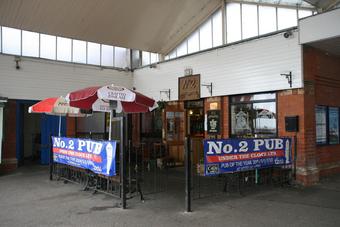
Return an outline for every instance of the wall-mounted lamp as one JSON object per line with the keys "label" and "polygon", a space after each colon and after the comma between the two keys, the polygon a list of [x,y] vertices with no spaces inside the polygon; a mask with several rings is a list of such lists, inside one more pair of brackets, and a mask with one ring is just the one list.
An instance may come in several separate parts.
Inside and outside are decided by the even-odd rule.
{"label": "wall-mounted lamp", "polygon": [[284,76],[285,76],[288,81],[289,84],[292,89],[292,72],[291,71],[288,73],[283,73],[279,75]]}
{"label": "wall-mounted lamp", "polygon": [[208,84],[201,84],[201,86],[203,86],[207,88],[210,95],[211,97],[212,95],[212,83]]}
{"label": "wall-mounted lamp", "polygon": [[160,92],[160,96],[162,96],[162,94],[165,94],[170,102],[171,94],[171,89],[164,89],[166,90],[161,90]]}
{"label": "wall-mounted lamp", "polygon": [[21,58],[17,56],[14,58],[14,60],[16,64],[16,66],[15,66],[18,71],[20,68],[19,62],[21,61]]}

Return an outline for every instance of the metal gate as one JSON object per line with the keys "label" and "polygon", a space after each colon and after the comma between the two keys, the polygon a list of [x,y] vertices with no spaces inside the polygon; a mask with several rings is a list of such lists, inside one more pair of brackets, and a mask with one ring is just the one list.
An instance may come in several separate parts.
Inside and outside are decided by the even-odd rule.
{"label": "metal gate", "polygon": [[[167,187],[168,171],[168,165],[166,162],[167,152],[166,145],[159,143],[154,143],[149,145],[149,147],[144,143],[140,143],[133,146],[131,141],[129,141],[124,157],[126,165],[125,166],[125,190],[123,190],[121,173],[111,177],[110,177],[94,173],[88,170],[67,165],[53,162],[53,156],[51,151],[50,156],[50,179],[63,180],[64,183],[71,182],[80,184],[84,191],[101,192],[121,199],[124,193],[127,200],[131,199],[135,197],[139,197],[141,201],[144,201],[146,195],[166,191]],[[117,146],[116,157],[117,172],[121,169],[120,164],[121,160],[120,155],[120,146]]]}
{"label": "metal gate", "polygon": [[[291,165],[289,166],[274,167],[237,172],[220,174],[215,176],[204,176],[204,165],[202,162],[198,163],[191,163],[195,155],[197,160],[203,160],[203,152],[197,152],[194,156],[191,146],[190,138],[186,138],[185,146],[186,154],[186,159],[185,163],[186,167],[186,211],[191,211],[191,200],[195,201],[196,200],[214,196],[225,196],[235,194],[244,196],[255,191],[270,187],[291,185],[294,177],[295,172]],[[296,151],[294,153],[296,157]]]}
{"label": "metal gate", "polygon": [[153,143],[149,144],[145,143],[140,143],[132,145],[132,141],[129,141],[128,149],[127,162],[127,173],[129,193],[133,193],[136,189],[140,190],[141,196],[156,193],[163,192],[167,190],[168,168],[168,164],[166,159],[167,155],[167,149],[165,145],[161,143]]}

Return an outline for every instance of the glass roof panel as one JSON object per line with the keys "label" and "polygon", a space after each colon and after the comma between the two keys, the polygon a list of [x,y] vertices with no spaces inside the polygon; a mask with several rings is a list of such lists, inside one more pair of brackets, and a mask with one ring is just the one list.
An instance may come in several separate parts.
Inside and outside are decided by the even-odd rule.
{"label": "glass roof panel", "polygon": [[[260,3],[278,5],[292,6],[296,6],[297,5],[301,7],[314,8],[312,5],[303,0],[239,0],[236,2],[245,2]],[[227,2],[234,2],[231,0]]]}

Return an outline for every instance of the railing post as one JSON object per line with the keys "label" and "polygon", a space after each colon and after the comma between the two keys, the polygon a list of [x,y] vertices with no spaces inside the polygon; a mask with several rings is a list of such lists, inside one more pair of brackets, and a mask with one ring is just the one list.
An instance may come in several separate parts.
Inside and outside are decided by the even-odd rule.
{"label": "railing post", "polygon": [[185,187],[185,211],[187,212],[191,212],[191,185],[192,181],[191,176],[191,148],[190,139],[189,137],[185,137],[185,176],[186,174],[185,180],[186,178]]}

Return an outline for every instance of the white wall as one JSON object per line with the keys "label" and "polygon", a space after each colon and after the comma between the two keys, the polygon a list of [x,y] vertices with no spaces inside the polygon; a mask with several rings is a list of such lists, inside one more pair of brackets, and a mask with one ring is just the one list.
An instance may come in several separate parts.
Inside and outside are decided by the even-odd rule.
{"label": "white wall", "polygon": [[[250,41],[194,55],[171,61],[158,64],[156,68],[143,68],[134,71],[134,85],[137,90],[158,100],[161,99],[167,100],[163,94],[160,98],[160,90],[165,89],[171,89],[171,100],[178,100],[178,77],[184,76],[184,69],[188,67],[193,68],[193,74],[201,74],[201,83],[213,83],[213,96],[218,96],[276,90],[288,89],[290,88],[286,78],[280,75],[282,73],[292,71],[293,79],[293,88],[298,88],[302,87],[302,50],[298,43],[297,32],[294,32],[292,37],[288,38],[284,38],[282,33],[276,35]],[[206,87],[201,87],[201,96],[204,97],[210,96]]]}
{"label": "white wall", "polygon": [[102,69],[98,67],[76,64],[65,63],[53,61],[28,58],[21,57],[21,61],[19,62],[20,68],[18,71],[15,66],[14,56],[0,55],[0,97],[7,97],[10,99],[16,99],[39,100],[49,97],[55,97],[68,94],[68,92],[87,87],[87,86],[104,85],[113,83],[124,86],[131,87],[132,85],[132,76],[130,72],[120,72],[116,70],[108,69]]}
{"label": "white wall", "polygon": [[316,15],[312,17],[305,18],[299,21],[300,37],[300,43],[302,44],[309,43],[315,41],[331,38],[340,36],[340,8],[328,12]]}

